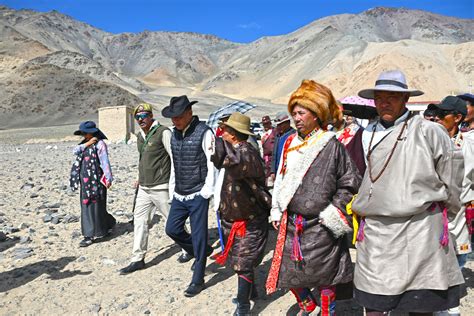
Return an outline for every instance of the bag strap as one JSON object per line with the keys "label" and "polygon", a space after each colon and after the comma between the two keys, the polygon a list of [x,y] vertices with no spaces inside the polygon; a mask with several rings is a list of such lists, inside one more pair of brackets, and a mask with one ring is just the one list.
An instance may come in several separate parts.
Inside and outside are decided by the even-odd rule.
{"label": "bag strap", "polygon": [[158,122],[157,125],[152,128],[146,136],[144,140],[144,142],[141,147],[139,151],[139,160],[141,160],[142,154],[149,140],[158,129],[161,126]]}

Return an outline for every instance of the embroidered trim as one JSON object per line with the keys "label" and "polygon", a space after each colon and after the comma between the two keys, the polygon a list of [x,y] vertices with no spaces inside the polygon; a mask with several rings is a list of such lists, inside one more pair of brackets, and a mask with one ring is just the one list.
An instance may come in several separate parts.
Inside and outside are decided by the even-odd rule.
{"label": "embroidered trim", "polygon": [[280,210],[285,210],[302,182],[304,177],[312,163],[331,138],[335,137],[335,133],[331,132],[324,132],[318,136],[321,138],[312,146],[308,148],[304,155],[302,155],[297,163],[299,167],[291,172],[284,174],[278,192],[274,192],[273,195],[276,199],[277,204]]}

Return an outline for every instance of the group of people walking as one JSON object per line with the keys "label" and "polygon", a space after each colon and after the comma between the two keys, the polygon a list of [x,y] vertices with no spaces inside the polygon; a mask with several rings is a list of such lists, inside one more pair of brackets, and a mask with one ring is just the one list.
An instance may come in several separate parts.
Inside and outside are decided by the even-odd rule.
{"label": "group of people walking", "polygon": [[[374,100],[378,115],[367,126],[347,127],[338,133],[333,127],[343,126],[343,110],[328,87],[312,80],[306,80],[291,94],[286,111],[277,114],[273,130],[270,117],[263,117],[265,132],[261,140],[262,153],[253,145],[250,118],[238,111],[223,119],[217,134],[193,114],[192,107],[198,101],[190,101],[186,96],[174,97],[160,113],[173,122],[172,131],[157,121],[149,104],[139,104],[133,113],[141,130],[138,134],[139,171],[134,219],[134,239],[131,263],[119,271],[128,274],[144,268],[149,226],[156,207],[166,219],[166,234],[183,249],[177,261],[184,262],[194,259],[192,280],[183,294],[189,298],[205,290],[204,269],[213,249],[208,243],[208,221],[209,199],[213,196],[222,235],[222,252],[212,257],[219,264],[228,264],[238,276],[235,315],[250,315],[250,301],[256,299],[255,270],[262,261],[268,237],[269,223],[277,230],[277,238],[265,287],[268,295],[279,289],[288,289],[295,297],[302,315],[335,315],[336,294],[342,289],[353,288],[353,297],[370,316],[386,315],[393,310],[407,311],[412,315],[431,315],[435,312],[455,315],[461,297],[465,295],[461,267],[471,249],[473,186],[474,130],[464,133],[454,128],[470,114],[474,123],[473,95],[447,96],[437,107],[438,122],[432,122],[410,112],[406,107],[409,97],[423,95],[422,91],[409,89],[402,71],[381,72],[373,88],[361,90],[358,96]],[[71,172],[71,183],[81,191],[82,231],[85,237],[80,246],[87,246],[110,231],[116,221],[106,211],[106,189],[113,181],[103,135],[92,122],[84,122],[76,133],[84,136],[83,142],[74,149],[77,159]],[[357,256],[354,269],[349,251],[350,244],[355,244]]]}

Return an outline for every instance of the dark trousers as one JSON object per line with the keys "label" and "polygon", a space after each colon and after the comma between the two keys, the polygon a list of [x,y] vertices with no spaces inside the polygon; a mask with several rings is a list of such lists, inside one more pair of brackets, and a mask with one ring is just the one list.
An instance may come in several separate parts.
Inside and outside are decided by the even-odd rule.
{"label": "dark trousers", "polygon": [[[204,283],[204,273],[206,265],[206,254],[208,239],[208,216],[209,200],[198,195],[194,199],[181,201],[173,198],[171,205],[168,219],[166,225],[166,234],[171,238],[182,248],[188,253],[194,256],[196,261],[192,280],[192,283],[200,284]],[[190,218],[191,230],[191,235],[185,231],[185,223],[188,217]]]}

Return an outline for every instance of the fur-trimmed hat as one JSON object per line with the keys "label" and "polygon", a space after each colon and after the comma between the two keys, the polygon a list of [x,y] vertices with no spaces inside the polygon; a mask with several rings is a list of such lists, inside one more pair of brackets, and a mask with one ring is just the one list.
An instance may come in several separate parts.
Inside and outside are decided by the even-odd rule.
{"label": "fur-trimmed hat", "polygon": [[323,85],[312,80],[306,80],[308,79],[302,81],[300,87],[291,94],[288,106],[288,112],[292,114],[294,106],[299,105],[313,112],[319,119],[322,125],[321,127],[326,127],[328,124],[338,122],[342,120],[343,116],[342,112],[337,103],[330,89]]}

